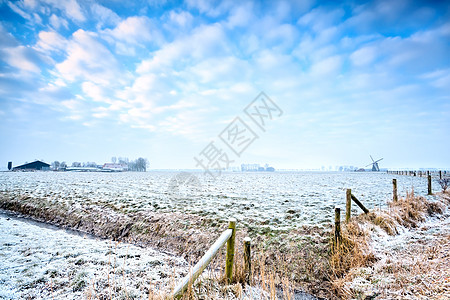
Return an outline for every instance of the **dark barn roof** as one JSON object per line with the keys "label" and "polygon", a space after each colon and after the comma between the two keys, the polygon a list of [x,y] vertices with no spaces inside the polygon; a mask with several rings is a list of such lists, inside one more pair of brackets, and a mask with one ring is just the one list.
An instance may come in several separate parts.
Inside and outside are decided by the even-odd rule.
{"label": "dark barn roof", "polygon": [[39,170],[46,169],[50,168],[50,165],[41,161],[35,161],[33,162],[24,164],[13,168],[13,170]]}

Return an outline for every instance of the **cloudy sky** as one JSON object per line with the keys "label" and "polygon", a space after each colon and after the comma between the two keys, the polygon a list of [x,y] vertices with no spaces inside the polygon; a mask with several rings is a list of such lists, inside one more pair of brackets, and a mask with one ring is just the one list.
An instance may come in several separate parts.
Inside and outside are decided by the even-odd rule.
{"label": "cloudy sky", "polygon": [[[333,165],[364,166],[370,162],[370,156],[383,159],[381,167],[450,167],[450,5],[448,1],[345,1],[341,6],[328,1],[216,1],[198,0],[174,1],[30,0],[12,1],[0,0],[0,163],[2,170],[10,160],[17,164],[36,159],[103,163],[115,156],[134,158],[141,156],[149,159],[151,168],[199,168],[195,159],[214,150],[226,155],[232,163],[268,163],[277,168],[310,168]],[[255,137],[239,155],[232,151],[221,133],[237,118]],[[263,129],[243,111],[263,91],[280,110],[265,119]]]}

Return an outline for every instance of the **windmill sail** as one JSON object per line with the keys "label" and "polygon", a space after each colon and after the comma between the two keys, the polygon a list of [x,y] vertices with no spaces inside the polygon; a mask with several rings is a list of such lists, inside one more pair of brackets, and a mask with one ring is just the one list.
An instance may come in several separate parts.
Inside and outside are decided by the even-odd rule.
{"label": "windmill sail", "polygon": [[384,158],[379,159],[375,161],[372,157],[373,156],[369,155],[372,161],[373,162],[369,164],[365,167],[371,166],[369,165],[372,165],[372,171],[376,172],[380,171],[379,167],[378,162],[382,160]]}

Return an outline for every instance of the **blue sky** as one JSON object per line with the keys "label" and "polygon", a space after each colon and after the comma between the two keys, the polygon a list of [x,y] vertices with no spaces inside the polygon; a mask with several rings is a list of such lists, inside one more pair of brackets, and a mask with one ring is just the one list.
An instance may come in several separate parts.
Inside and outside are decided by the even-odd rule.
{"label": "blue sky", "polygon": [[[212,141],[237,164],[244,163],[268,163],[278,168],[310,168],[333,165],[364,166],[370,162],[369,154],[383,159],[381,167],[450,167],[450,5],[447,1],[344,1],[339,6],[332,1],[150,1],[38,0],[0,1],[0,164],[3,169],[11,159],[15,165],[35,159],[104,163],[114,156],[134,158],[141,156],[149,159],[151,168],[196,168],[195,158]],[[257,138],[238,158],[217,136],[238,116],[257,134]],[[284,113],[270,121],[263,132],[242,111],[263,90]]]}

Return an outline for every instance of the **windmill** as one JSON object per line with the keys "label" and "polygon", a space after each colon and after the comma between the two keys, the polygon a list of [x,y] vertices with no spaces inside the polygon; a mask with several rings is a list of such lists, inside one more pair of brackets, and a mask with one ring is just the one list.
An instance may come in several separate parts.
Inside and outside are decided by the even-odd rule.
{"label": "windmill", "polygon": [[370,154],[370,158],[372,159],[372,163],[369,164],[365,167],[369,167],[368,166],[372,165],[372,171],[380,171],[379,167],[378,162],[382,160],[384,158],[379,159],[375,161],[374,160]]}

